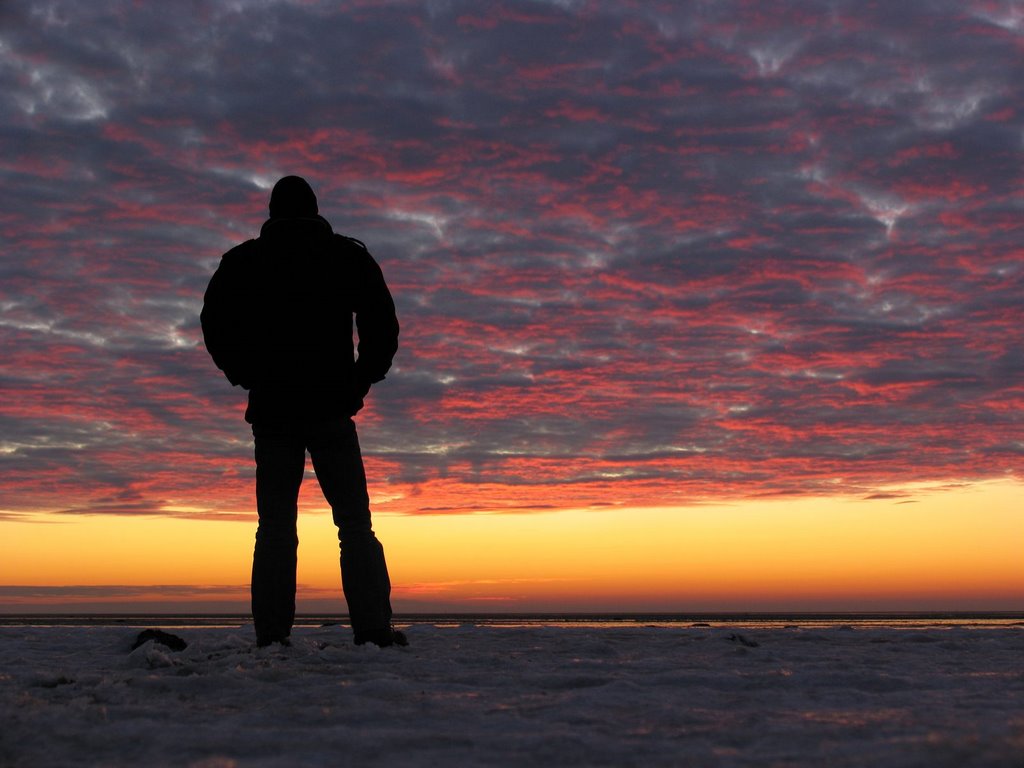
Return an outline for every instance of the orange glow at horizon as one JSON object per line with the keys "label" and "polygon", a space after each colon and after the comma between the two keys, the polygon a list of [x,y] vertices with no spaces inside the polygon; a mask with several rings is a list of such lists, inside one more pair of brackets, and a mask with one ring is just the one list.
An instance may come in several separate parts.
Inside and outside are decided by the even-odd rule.
{"label": "orange glow at horizon", "polygon": [[[418,516],[375,514],[375,526],[388,554],[396,611],[477,610],[807,610],[1024,609],[1024,483],[986,482],[953,490],[901,489],[913,499],[793,499],[675,508],[539,511],[534,513]],[[19,596],[14,589],[0,601],[0,611],[10,611],[101,602],[158,611],[161,604],[218,600],[246,611],[254,523],[177,518],[96,516],[77,518],[38,515],[35,522],[3,522],[2,586],[92,586],[101,597]],[[339,585],[336,530],[322,507],[300,513],[299,609],[344,612]],[[129,596],[101,598],[105,584],[140,588]]]}

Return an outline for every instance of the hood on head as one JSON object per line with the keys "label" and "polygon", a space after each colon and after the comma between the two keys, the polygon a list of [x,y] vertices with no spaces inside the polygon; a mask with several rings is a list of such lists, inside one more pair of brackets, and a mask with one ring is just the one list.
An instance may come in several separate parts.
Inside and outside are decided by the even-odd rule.
{"label": "hood on head", "polygon": [[269,204],[270,218],[285,218],[314,217],[318,215],[318,208],[317,199],[310,185],[301,177],[292,175],[284,177],[275,184],[272,191]]}

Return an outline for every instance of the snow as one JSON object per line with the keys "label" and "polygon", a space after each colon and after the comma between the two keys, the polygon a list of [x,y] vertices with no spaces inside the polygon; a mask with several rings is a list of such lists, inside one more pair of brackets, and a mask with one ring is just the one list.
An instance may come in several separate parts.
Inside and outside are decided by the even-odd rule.
{"label": "snow", "polygon": [[434,624],[409,625],[409,648],[354,647],[346,626],[296,628],[291,647],[254,648],[251,626],[168,629],[190,644],[180,653],[152,641],[130,651],[142,626],[0,626],[0,766],[147,765],[225,768],[232,766],[573,766],[1023,766],[1024,757],[1024,626],[960,627],[512,626]]}

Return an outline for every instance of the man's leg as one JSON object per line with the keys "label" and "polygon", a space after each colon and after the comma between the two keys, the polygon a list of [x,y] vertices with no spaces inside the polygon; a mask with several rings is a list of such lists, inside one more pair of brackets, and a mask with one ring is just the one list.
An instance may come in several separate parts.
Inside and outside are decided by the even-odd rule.
{"label": "man's leg", "polygon": [[282,641],[289,636],[294,621],[297,555],[297,499],[305,464],[305,447],[300,436],[255,428],[256,492],[259,523],[256,535],[251,586],[253,614],[258,645]]}
{"label": "man's leg", "polygon": [[317,428],[309,437],[308,444],[314,469],[326,499],[332,508],[334,521],[339,530],[341,575],[343,588],[356,641],[390,644],[393,640],[391,627],[390,582],[383,550],[372,529],[366,478],[354,423],[350,418]]}

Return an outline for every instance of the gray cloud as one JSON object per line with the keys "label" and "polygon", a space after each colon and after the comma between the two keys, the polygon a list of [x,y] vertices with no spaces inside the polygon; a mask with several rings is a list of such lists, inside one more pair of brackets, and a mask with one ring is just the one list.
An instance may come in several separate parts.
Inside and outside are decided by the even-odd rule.
{"label": "gray cloud", "polygon": [[218,378],[202,347],[197,319],[206,282],[223,250],[259,231],[272,181],[292,171],[310,177],[334,226],[367,241],[385,270],[398,304],[404,332],[395,371],[372,395],[361,433],[371,472],[405,493],[394,509],[522,505],[674,502],[714,497],[833,491],[836,478],[865,493],[892,482],[1019,475],[1021,373],[1020,150],[1020,25],[985,4],[914,2],[879,6],[791,1],[767,8],[725,2],[634,8],[619,5],[350,3],[339,6],[202,2],[174,12],[131,4],[5,3],[0,44],[0,139],[13,148],[0,165],[0,326],[5,404],[0,409],[3,509],[138,512],[176,503],[231,515],[243,502],[251,459],[239,392]]}

